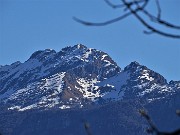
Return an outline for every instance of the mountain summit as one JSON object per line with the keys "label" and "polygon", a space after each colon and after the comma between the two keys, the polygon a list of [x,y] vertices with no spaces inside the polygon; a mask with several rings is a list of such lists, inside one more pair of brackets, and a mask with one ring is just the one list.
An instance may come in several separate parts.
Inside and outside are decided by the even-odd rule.
{"label": "mountain summit", "polygon": [[61,108],[67,108],[70,106],[83,106],[82,104],[88,101],[84,101],[90,98],[93,99],[100,95],[98,91],[92,90],[95,83],[99,82],[118,74],[121,70],[115,62],[111,59],[109,55],[101,51],[83,46],[85,45],[77,44],[79,45],[65,47],[61,51],[57,52],[53,50],[49,49],[34,52],[31,56],[27,61],[23,63],[17,62],[10,65],[0,68],[0,91],[0,98],[4,103],[9,104],[13,107],[10,108],[17,108],[20,110],[24,110],[36,107],[53,107],[57,106]]}
{"label": "mountain summit", "polygon": [[156,119],[156,123],[161,130],[170,131],[177,129],[180,124],[178,119],[173,114],[176,109],[180,108],[180,81],[171,81],[168,83],[164,77],[158,73],[141,64],[136,61],[132,62],[123,69],[120,68],[114,60],[105,52],[87,47],[81,44],[73,46],[68,46],[57,52],[55,50],[49,49],[37,51],[32,54],[28,60],[23,63],[18,61],[10,65],[0,66],[0,132],[4,135],[50,135],[48,134],[56,135],[60,134],[65,135],[70,135],[75,134],[82,135],[86,134],[80,120],[84,119],[91,123],[91,126],[94,134],[114,135],[121,134],[137,135],[142,134],[146,134],[146,129],[147,125],[136,111],[143,108],[148,110],[148,113]]}
{"label": "mountain summit", "polygon": [[38,108],[44,109],[53,108],[68,109],[66,108],[83,107],[93,103],[98,104],[106,103],[112,101],[127,99],[141,99],[148,102],[163,98],[174,93],[178,90],[177,83],[172,81],[168,84],[165,78],[159,74],[151,70],[135,61],[131,63],[122,70],[112,59],[107,53],[78,44],[79,45],[65,47],[61,51],[57,52],[55,50],[49,49],[34,52],[27,61],[23,63],[19,62],[16,62],[10,65],[1,66],[0,71],[0,96],[1,104],[6,104],[12,110],[16,110],[23,111]]}

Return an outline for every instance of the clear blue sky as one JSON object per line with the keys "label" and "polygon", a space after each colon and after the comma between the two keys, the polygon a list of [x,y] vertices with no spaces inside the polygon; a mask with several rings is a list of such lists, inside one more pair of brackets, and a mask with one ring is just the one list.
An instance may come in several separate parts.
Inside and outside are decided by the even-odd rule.
{"label": "clear blue sky", "polygon": [[[112,9],[105,4],[103,0],[0,0],[0,65],[10,64],[16,61],[20,61],[23,62],[28,59],[33,52],[37,50],[42,50],[48,48],[54,49],[58,51],[62,48],[68,45],[74,45],[78,43],[81,43],[91,48],[95,48],[106,52],[118,63],[121,68],[123,68],[131,62],[136,61],[163,75],[168,81],[173,80],[180,80],[180,40],[165,38],[155,34],[149,35],[144,35],[142,31],[145,29],[134,17],[130,17],[122,21],[103,27],[90,27],[84,26],[72,20],[73,15],[74,16],[87,20],[98,22],[110,19],[121,14],[121,11]],[[164,1],[160,0],[163,12],[162,17],[172,22],[180,25],[180,0],[168,0]],[[149,8],[153,9],[153,5]]]}

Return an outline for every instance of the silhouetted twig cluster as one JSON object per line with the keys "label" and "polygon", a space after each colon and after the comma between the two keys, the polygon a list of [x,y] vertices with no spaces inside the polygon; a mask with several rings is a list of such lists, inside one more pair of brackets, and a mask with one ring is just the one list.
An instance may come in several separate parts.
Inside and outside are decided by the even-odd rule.
{"label": "silhouetted twig cluster", "polygon": [[90,128],[90,126],[88,122],[84,121],[84,128],[87,134],[88,135],[92,135]]}
{"label": "silhouetted twig cluster", "polygon": [[[142,116],[146,119],[150,127],[147,129],[147,133],[151,134],[162,135],[180,135],[180,129],[178,129],[172,132],[162,132],[158,130],[158,129],[153,123],[149,115],[143,110],[139,110],[139,112],[141,115]],[[87,135],[92,135],[90,128],[90,124],[88,122],[84,121],[83,124],[84,122],[84,128],[86,132]],[[176,110],[176,113],[179,117],[180,115],[180,110]]]}
{"label": "silhouetted twig cluster", "polygon": [[[151,134],[162,135],[180,135],[180,129],[178,129],[172,132],[163,132],[159,131],[155,125],[153,123],[151,119],[147,113],[143,110],[139,110],[139,112],[141,115],[142,116],[146,119],[150,127],[150,128],[147,129],[147,132]],[[179,117],[180,115],[180,110],[177,110],[176,113]]]}
{"label": "silhouetted twig cluster", "polygon": [[[150,1],[152,2],[152,0],[121,0],[121,4],[115,4],[110,1],[112,0],[105,0],[105,1],[107,4],[108,5],[114,9],[123,9],[124,13],[123,15],[119,16],[118,17],[104,22],[98,23],[90,22],[82,20],[78,18],[74,17],[74,20],[85,25],[92,26],[101,26],[108,25],[126,18],[127,17],[131,15],[135,16],[136,19],[143,25],[148,29],[148,31],[144,31],[145,34],[149,34],[156,33],[160,35],[172,38],[180,38],[180,35],[178,34],[174,34],[166,32],[160,29],[153,25],[155,23],[161,26],[164,26],[169,29],[174,29],[179,31],[180,30],[180,26],[177,26],[166,21],[162,19],[161,15],[162,13],[161,7],[159,1],[160,0],[153,0],[155,1],[155,5],[157,8],[157,15],[153,15],[150,11],[146,9],[147,5],[149,5]],[[147,17],[148,19],[148,20],[146,19]]]}

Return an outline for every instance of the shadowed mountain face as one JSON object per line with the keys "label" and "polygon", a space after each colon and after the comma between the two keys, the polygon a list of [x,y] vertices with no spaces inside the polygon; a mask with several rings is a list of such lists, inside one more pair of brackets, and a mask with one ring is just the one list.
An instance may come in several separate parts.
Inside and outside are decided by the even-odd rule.
{"label": "shadowed mountain face", "polygon": [[[36,115],[40,115],[42,112],[43,118],[52,114],[53,116],[53,110],[56,110],[56,114],[52,119],[45,119],[45,123],[54,119],[56,119],[56,116],[62,113],[62,115],[69,114],[73,114],[72,119],[79,118],[83,115],[87,117],[83,109],[86,108],[88,113],[92,112],[92,116],[89,114],[91,118],[89,121],[94,118],[99,118],[94,114],[103,115],[99,120],[103,122],[103,116],[106,116],[105,110],[114,109],[119,113],[132,109],[133,110],[144,107],[148,109],[150,113],[155,114],[158,108],[162,108],[160,112],[167,110],[180,108],[179,104],[172,99],[178,100],[178,96],[180,96],[180,81],[170,81],[168,84],[164,77],[145,66],[141,65],[137,62],[132,62],[122,70],[111,58],[107,53],[78,44],[78,45],[67,47],[58,52],[54,50],[48,49],[40,51],[37,51],[31,55],[29,59],[23,63],[19,62],[16,62],[10,65],[0,66],[0,101],[1,108],[0,123],[3,119],[1,114],[7,114],[7,118],[13,123],[13,119],[8,114],[13,113],[17,118],[20,123],[27,122],[34,125],[33,123],[29,122],[29,118],[36,121],[38,119]],[[7,128],[9,127],[18,134],[29,134],[31,133],[23,123],[23,125],[27,132],[13,128],[13,124],[9,124],[5,123],[0,126]],[[119,119],[127,119],[132,116],[138,117],[136,113],[135,114],[127,113],[128,116],[121,115]],[[137,104],[128,108],[125,107],[125,104],[131,103],[136,100],[141,106]],[[133,121],[134,126],[137,128],[137,133],[143,130],[143,126],[138,127]],[[35,132],[38,125],[36,124],[37,127],[33,127],[34,134],[38,134],[42,131],[40,129]],[[60,130],[55,129],[51,129],[59,131],[62,130],[65,135],[67,129],[60,128]],[[122,126],[123,127],[129,126],[129,120]],[[127,129],[119,128],[123,131],[129,134]],[[117,101],[117,104],[124,107],[119,108],[115,107]],[[110,120],[112,116],[109,114],[106,119]],[[44,123],[39,125],[39,128],[43,128]],[[110,127],[113,128],[113,119]],[[63,118],[59,118],[59,122],[63,120]],[[101,104],[105,107],[99,108]],[[87,110],[94,107],[96,109]],[[28,116],[32,113],[33,112],[33,116]],[[101,129],[96,127],[97,131]],[[16,123],[17,127],[21,126]],[[75,116],[77,112],[79,116]],[[28,115],[25,115],[27,111]],[[70,132],[66,134],[71,134]]]}

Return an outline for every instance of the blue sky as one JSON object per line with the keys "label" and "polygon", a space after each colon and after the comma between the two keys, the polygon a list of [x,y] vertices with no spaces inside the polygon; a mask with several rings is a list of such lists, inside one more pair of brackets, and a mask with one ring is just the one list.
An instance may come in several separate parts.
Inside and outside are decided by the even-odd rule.
{"label": "blue sky", "polygon": [[[48,48],[54,49],[58,52],[62,48],[68,45],[74,45],[78,43],[81,43],[89,47],[98,49],[108,53],[118,64],[122,69],[131,62],[136,61],[163,75],[168,81],[173,80],[180,80],[180,40],[167,38],[155,34],[149,35],[143,34],[144,27],[133,17],[130,17],[122,21],[103,27],[87,27],[76,22],[71,18],[74,16],[90,21],[99,22],[107,20],[122,14],[121,11],[112,9],[108,6],[107,6],[103,0],[0,0],[0,65],[10,64],[16,61],[20,61],[23,62],[28,59],[33,52],[37,50],[42,50]],[[180,16],[179,11],[180,0],[168,0],[161,2],[160,0],[163,12],[162,17],[176,24],[180,24]],[[155,12],[153,5],[148,9],[152,9]]]}

